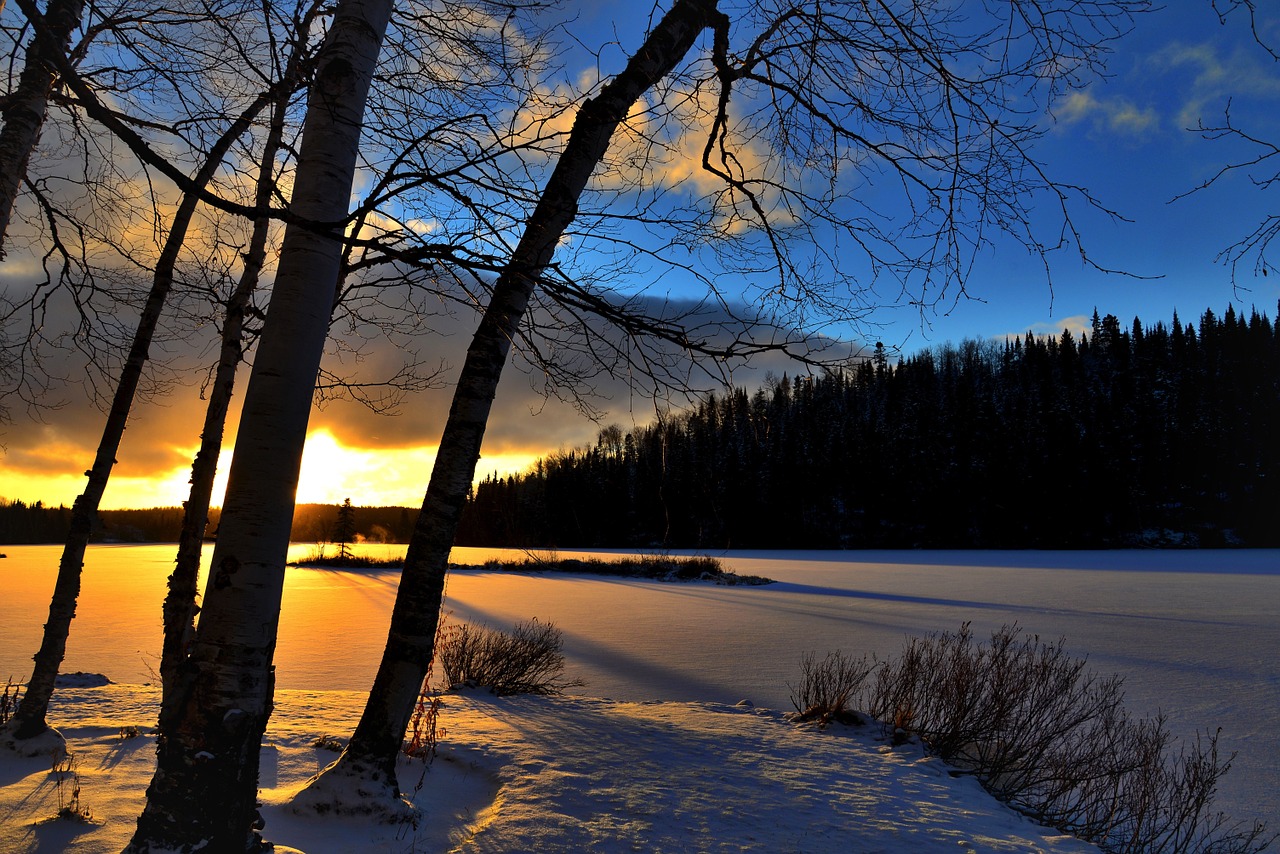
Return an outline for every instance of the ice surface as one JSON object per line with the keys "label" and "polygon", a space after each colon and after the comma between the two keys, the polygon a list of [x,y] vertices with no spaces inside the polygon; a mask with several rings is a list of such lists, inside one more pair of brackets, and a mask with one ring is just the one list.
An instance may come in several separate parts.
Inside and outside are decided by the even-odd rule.
{"label": "ice surface", "polygon": [[[452,573],[447,590],[450,617],[503,626],[532,617],[552,621],[564,631],[571,678],[580,678],[582,697],[729,704],[748,698],[760,709],[785,710],[802,653],[835,650],[892,656],[907,635],[954,629],[968,619],[980,637],[1007,622],[1050,639],[1065,637],[1070,651],[1087,656],[1095,669],[1124,676],[1129,707],[1141,713],[1166,712],[1176,733],[1192,738],[1197,730],[1222,728],[1222,748],[1240,754],[1221,786],[1219,806],[1237,818],[1275,819],[1280,809],[1280,608],[1280,551],[957,552],[732,552],[720,556],[732,570],[778,579],[768,587],[716,587],[582,576],[502,574],[482,571]],[[382,647],[398,574],[290,568],[276,659],[281,689],[358,692],[368,688]],[[116,683],[151,682],[160,638],[159,606],[173,559],[173,546],[91,547],[64,670],[104,674]],[[0,604],[0,675],[26,676],[48,606],[59,550],[55,547],[7,547]],[[456,561],[481,563],[490,552],[458,548]],[[404,547],[368,547],[381,557]],[[303,708],[296,725],[309,725]]]}

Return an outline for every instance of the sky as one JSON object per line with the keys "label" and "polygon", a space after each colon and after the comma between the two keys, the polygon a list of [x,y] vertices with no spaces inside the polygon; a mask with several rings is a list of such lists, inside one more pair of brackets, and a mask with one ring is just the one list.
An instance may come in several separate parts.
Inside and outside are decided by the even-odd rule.
{"label": "sky", "polygon": [[[1280,142],[1280,67],[1255,41],[1240,10],[1221,22],[1209,0],[1181,0],[1137,19],[1133,31],[1115,45],[1107,76],[1058,102],[1035,151],[1053,179],[1085,187],[1121,220],[1080,211],[1077,221],[1091,265],[1084,264],[1074,246],[1052,255],[1049,275],[1024,247],[999,242],[976,257],[966,285],[969,298],[924,315],[909,307],[886,307],[873,312],[870,325],[849,332],[850,341],[882,340],[891,351],[907,354],[950,341],[1085,329],[1093,311],[1151,324],[1178,316],[1192,323],[1207,308],[1257,308],[1275,319],[1280,277],[1258,276],[1251,257],[1233,270],[1220,255],[1254,230],[1274,208],[1265,168],[1231,172],[1207,189],[1189,194],[1228,164],[1250,160],[1263,151],[1233,140],[1206,140],[1189,128],[1220,123],[1229,103],[1232,121],[1265,141]],[[298,501],[336,503],[349,496],[356,505],[420,505],[449,398],[448,383],[460,364],[469,335],[468,316],[439,322],[436,334],[418,341],[423,358],[442,367],[440,387],[412,395],[394,416],[374,415],[349,402],[337,401],[314,411]],[[622,377],[596,377],[595,422],[570,401],[545,395],[546,377],[518,361],[502,380],[478,474],[521,471],[537,457],[592,442],[601,426],[614,422],[625,428],[648,423],[665,402]],[[69,505],[82,489],[104,417],[84,392],[84,366],[67,362],[67,383],[53,390],[37,412],[9,401],[10,423],[0,426],[0,498]],[[204,411],[195,371],[135,409],[103,507],[176,506],[182,502]],[[601,53],[598,65],[607,74],[641,41],[648,5],[570,4],[564,45],[619,42]],[[0,285],[20,290],[32,270],[32,257],[12,252],[0,265]],[[798,369],[775,359],[733,373],[733,382],[753,386],[768,372]],[[1258,12],[1257,31],[1270,44],[1280,44],[1280,13],[1269,7]],[[565,74],[587,80],[596,74],[597,60],[568,50]],[[392,363],[375,340],[362,360]],[[230,427],[221,468],[228,466],[234,426]],[[692,296],[675,285],[669,295]]]}

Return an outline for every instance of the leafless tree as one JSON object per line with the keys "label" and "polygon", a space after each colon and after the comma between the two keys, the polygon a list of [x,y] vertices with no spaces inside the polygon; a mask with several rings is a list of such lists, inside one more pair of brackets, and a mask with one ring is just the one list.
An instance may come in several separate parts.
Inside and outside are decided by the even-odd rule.
{"label": "leafless tree", "polygon": [[[271,665],[294,498],[311,399],[332,307],[342,249],[341,236],[292,226],[285,233],[271,301],[248,386],[201,617],[161,725],[156,771],[147,793],[147,802],[128,850],[183,849],[206,843],[224,851],[253,850],[259,744],[271,710],[273,687]],[[342,0],[317,56],[315,78],[310,91],[291,204],[295,212],[316,222],[339,222],[346,216],[366,98],[392,5],[384,0]]]}
{"label": "leafless tree", "polygon": [[[1241,127],[1233,117],[1231,101],[1227,101],[1221,120],[1199,120],[1193,130],[1206,140],[1222,144],[1234,144],[1247,153],[1223,166],[1207,179],[1179,199],[1233,179],[1249,181],[1258,191],[1267,192],[1280,182],[1280,146],[1274,141],[1263,136],[1260,130]],[[1269,256],[1272,244],[1280,235],[1280,214],[1266,214],[1251,232],[1222,251],[1217,258],[1230,269],[1233,283],[1241,287],[1242,265],[1247,265],[1253,275],[1267,276],[1278,269]],[[1260,51],[1273,63],[1280,63],[1280,53],[1259,26],[1257,6],[1253,0],[1212,0],[1212,6],[1224,25],[1234,25],[1234,18],[1243,18]]]}
{"label": "leafless tree", "polygon": [[[64,549],[42,641],[22,704],[5,728],[4,737],[17,745],[43,734],[49,728],[45,719],[76,608],[85,553],[94,519],[114,467],[134,399],[167,298],[174,287],[178,260],[199,203],[197,196],[185,193],[168,227],[168,234],[154,269],[153,282],[114,393],[86,489],[73,504],[70,530]],[[301,57],[292,66],[295,72],[252,101],[215,143],[193,181],[200,186],[207,185],[219,171],[234,142],[247,133],[260,112],[273,103],[285,102],[300,82],[300,70],[304,64]],[[43,25],[38,12],[25,0],[17,0],[38,29]]]}
{"label": "leafless tree", "polygon": [[[208,398],[199,447],[192,464],[191,487],[184,509],[175,566],[168,581],[168,590],[163,607],[164,634],[159,671],[162,683],[162,716],[171,715],[178,674],[195,628],[198,577],[202,547],[235,377],[245,351],[245,321],[265,265],[272,220],[264,213],[254,223],[238,282],[226,302],[220,337],[219,359],[208,384]],[[284,145],[289,100],[302,83],[310,60],[310,30],[320,6],[314,4],[299,19],[289,56],[281,77],[285,85],[277,88],[270,122],[259,160],[255,206],[267,211],[277,190],[276,161]]]}
{"label": "leafless tree", "polygon": [[344,788],[352,777],[382,791],[381,807],[394,814],[401,799],[394,766],[412,710],[409,692],[416,698],[433,654],[447,563],[462,506],[471,483],[496,388],[515,334],[532,294],[578,208],[578,200],[609,145],[615,131],[640,97],[681,61],[703,31],[724,18],[710,1],[682,0],[665,15],[624,70],[581,107],[569,138],[508,265],[496,282],[488,308],[471,343],[460,376],[424,503],[409,544],[384,656],[359,725],[339,759],[310,784],[301,801],[310,807],[338,808],[335,792]]}
{"label": "leafless tree", "polygon": [[[775,318],[805,329],[818,318],[856,316],[873,293],[857,274],[883,272],[924,308],[963,286],[972,254],[992,229],[1006,232],[1045,258],[1057,245],[1078,242],[1070,212],[1073,202],[1097,205],[1086,191],[1052,182],[1028,151],[1039,132],[1031,106],[1082,82],[1100,66],[1106,45],[1146,3],[1016,3],[1001,16],[969,18],[947,4],[871,2],[759,5],[732,23],[713,0],[678,0],[622,70],[582,103],[560,156],[498,280],[464,363],[423,505],[409,546],[384,655],[361,720],[343,755],[300,796],[299,807],[333,808],[349,777],[382,794],[388,812],[401,810],[394,761],[434,648],[449,552],[475,467],[499,377],[537,287],[604,303],[552,261],[563,238],[603,228],[618,245],[624,243],[611,210],[584,214],[592,173],[631,175],[644,202],[627,216],[632,223],[685,227],[680,236],[661,239],[653,257],[679,242],[740,273]],[[680,150],[685,133],[697,138],[696,162],[715,186],[663,208],[674,192],[632,164],[665,165],[659,153]],[[910,220],[892,230],[879,221],[874,201],[853,196],[845,172],[886,172],[911,205]],[[1029,206],[1041,194],[1055,201],[1062,215],[1058,243],[1047,245],[1034,236]],[[705,32],[712,40],[708,53],[686,64],[686,56]],[[733,342],[746,349],[792,345],[748,338]],[[847,272],[836,246],[844,243],[860,262]],[[706,276],[714,300],[728,302],[716,280]],[[620,192],[607,184],[595,189],[616,202]],[[735,25],[745,47],[731,50]]]}
{"label": "leafless tree", "polygon": [[0,109],[5,121],[0,133],[0,259],[4,256],[5,240],[14,205],[26,175],[29,159],[36,146],[45,118],[49,100],[58,80],[57,58],[64,57],[69,49],[72,32],[79,26],[84,6],[83,0],[50,0],[44,16],[50,26],[37,29],[26,49],[24,65],[16,88],[6,97]]}
{"label": "leafless tree", "polygon": [[209,580],[196,630],[178,670],[162,718],[157,766],[130,850],[181,849],[203,844],[230,851],[253,848],[259,742],[270,714],[273,690],[271,666],[297,478],[312,397],[335,302],[345,245],[351,239],[327,224],[346,222],[366,102],[392,6],[383,0],[341,0],[317,57],[294,177],[289,215],[267,316],[261,333],[245,398]]}

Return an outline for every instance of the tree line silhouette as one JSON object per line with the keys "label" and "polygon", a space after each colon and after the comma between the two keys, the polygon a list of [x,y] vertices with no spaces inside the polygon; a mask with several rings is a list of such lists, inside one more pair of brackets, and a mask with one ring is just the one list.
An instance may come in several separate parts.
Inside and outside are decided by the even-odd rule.
{"label": "tree line silhouette", "polygon": [[710,396],[690,410],[627,432],[612,426],[601,431],[596,446],[550,455],[524,475],[483,480],[469,501],[457,539],[458,545],[531,546],[1064,548],[1146,546],[1276,546],[1280,540],[1280,343],[1275,323],[1254,309],[1247,318],[1229,305],[1221,317],[1207,309],[1196,326],[1179,321],[1123,327],[1114,315],[1097,316],[1086,333],[966,342],[927,349],[891,365],[883,346],[853,370],[771,380],[765,388]]}
{"label": "tree line silhouette", "polygon": [[[1196,324],[1121,325],[1115,316],[1094,316],[1089,332],[942,345],[891,363],[883,347],[853,370],[773,380],[753,392],[739,388],[630,432],[606,426],[593,447],[552,454],[523,475],[487,478],[473,491],[459,527],[458,545],[536,547],[1060,547],[1280,545],[1280,331],[1264,313],[1242,314],[1229,305],[1220,317],[1207,310]],[[100,511],[93,530],[95,542],[160,542],[177,540],[181,508]],[[70,509],[0,499],[0,544],[57,542],[66,537]],[[358,535],[383,542],[407,542],[413,511],[403,507],[358,507]],[[295,510],[292,540],[336,542],[337,506],[304,503]],[[218,509],[212,511],[209,532],[217,531]]]}
{"label": "tree line silhouette", "polygon": [[[348,542],[363,538],[371,541],[397,543],[407,542],[411,532],[414,509],[392,506],[360,507],[352,508],[351,530],[341,529],[340,506],[324,504],[298,504],[294,515],[291,540],[298,542],[337,542],[344,533]],[[157,508],[101,510],[96,513],[91,538],[93,542],[139,543],[177,541],[182,523],[182,507],[159,507]],[[38,501],[30,503],[0,498],[0,544],[56,543],[66,539],[72,511],[65,506],[49,507]],[[220,516],[220,508],[211,508],[207,535],[211,538],[216,532]]]}

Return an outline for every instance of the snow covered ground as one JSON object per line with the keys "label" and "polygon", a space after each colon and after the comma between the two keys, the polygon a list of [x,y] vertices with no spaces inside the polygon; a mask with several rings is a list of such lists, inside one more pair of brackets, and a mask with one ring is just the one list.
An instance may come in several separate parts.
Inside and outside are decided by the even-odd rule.
{"label": "snow covered ground", "polygon": [[[1275,819],[1280,801],[1280,552],[934,552],[734,553],[723,556],[730,569],[779,579],[765,588],[723,588],[583,577],[454,573],[447,590],[451,617],[503,625],[536,616],[564,629],[570,677],[584,680],[579,696],[557,699],[450,696],[444,714],[445,744],[415,800],[425,816],[416,832],[334,820],[300,820],[269,806],[267,838],[307,852],[465,850],[1058,851],[1091,850],[1027,823],[914,747],[890,748],[868,731],[799,729],[781,719],[802,652],[832,650],[893,656],[906,635],[953,629],[970,619],[979,637],[1006,622],[1067,643],[1101,671],[1125,676],[1131,710],[1169,713],[1175,733],[1222,726],[1222,747],[1240,754],[1221,791],[1219,807],[1239,819]],[[158,608],[172,559],[172,546],[93,547],[64,669],[105,673],[120,685],[59,690],[50,719],[70,736],[77,754],[82,798],[95,823],[38,822],[57,811],[57,776],[42,759],[0,765],[0,851],[118,851],[133,825],[151,770],[155,688],[145,687],[159,642]],[[348,735],[381,650],[396,574],[292,569],[287,582],[277,661],[280,691],[263,763],[263,800],[273,805],[334,756],[312,746],[319,735]],[[24,676],[44,619],[59,551],[53,547],[6,547],[0,577],[0,676]],[[480,562],[484,552],[459,549],[454,559]],[[120,741],[120,727],[142,728],[143,736]],[[408,788],[422,775],[419,766],[404,773]]]}
{"label": "snow covered ground", "polygon": [[[495,697],[479,692],[447,696],[441,719],[449,733],[431,767],[407,759],[401,767],[402,786],[419,788],[411,796],[421,815],[418,827],[377,825],[359,819],[294,816],[285,808],[292,791],[336,755],[313,746],[318,735],[349,732],[361,705],[359,693],[282,691],[263,752],[262,791],[267,837],[279,846],[309,852],[684,852],[688,851],[853,852],[1079,852],[1097,849],[1036,826],[994,801],[971,778],[955,777],[916,746],[891,747],[873,737],[871,728],[820,730],[792,725],[774,710],[701,703],[627,703],[584,698]],[[82,854],[116,854],[129,839],[153,765],[153,740],[145,735],[120,740],[121,726],[144,725],[154,717],[155,689],[116,685],[60,691],[56,713],[77,754],[81,806],[92,814],[86,822],[54,819],[59,806],[56,778],[47,759],[9,760],[0,767],[0,850],[7,852],[67,851]]]}

